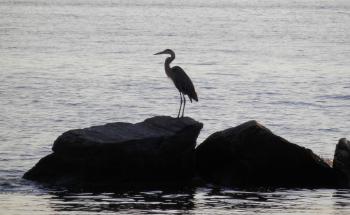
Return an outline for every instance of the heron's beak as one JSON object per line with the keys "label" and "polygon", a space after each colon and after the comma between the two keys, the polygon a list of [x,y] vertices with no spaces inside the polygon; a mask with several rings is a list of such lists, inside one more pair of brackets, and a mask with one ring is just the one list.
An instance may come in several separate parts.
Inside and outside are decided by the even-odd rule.
{"label": "heron's beak", "polygon": [[164,51],[156,53],[153,55],[157,55],[164,54]]}

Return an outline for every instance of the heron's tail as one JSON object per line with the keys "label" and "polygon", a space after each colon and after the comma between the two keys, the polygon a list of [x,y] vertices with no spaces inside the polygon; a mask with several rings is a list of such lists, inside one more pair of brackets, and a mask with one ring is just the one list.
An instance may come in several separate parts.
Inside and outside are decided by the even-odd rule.
{"label": "heron's tail", "polygon": [[198,98],[196,92],[192,92],[194,93],[190,96],[190,100],[192,103],[192,99],[193,99],[198,102]]}

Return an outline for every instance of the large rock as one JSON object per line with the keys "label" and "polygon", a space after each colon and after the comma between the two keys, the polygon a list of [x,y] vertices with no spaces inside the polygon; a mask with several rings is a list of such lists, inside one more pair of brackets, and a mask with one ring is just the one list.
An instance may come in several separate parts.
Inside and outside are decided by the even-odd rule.
{"label": "large rock", "polygon": [[188,117],[182,118],[175,118],[164,116],[157,116],[135,124],[119,122],[98,126],[83,129],[71,130],[64,133],[54,142],[53,149],[53,153],[41,159],[32,169],[25,173],[24,178],[56,185],[61,185],[73,187],[113,187],[132,186],[138,184],[152,184],[183,181],[192,178],[194,171],[194,151],[197,137],[203,125],[200,123]]}
{"label": "large rock", "polygon": [[319,157],[310,150],[292,143],[280,137],[275,135],[269,130],[255,121],[250,121],[236,127],[214,133],[210,136],[201,144],[196,148],[196,156],[198,172],[205,180],[209,182],[227,186],[248,187],[306,187],[310,188],[321,187],[336,187],[336,174],[334,170]]}
{"label": "large rock", "polygon": [[350,187],[350,141],[349,141],[345,138],[341,138],[336,146],[333,163],[333,168],[338,171],[339,175],[338,180],[339,178],[339,184],[344,187]]}

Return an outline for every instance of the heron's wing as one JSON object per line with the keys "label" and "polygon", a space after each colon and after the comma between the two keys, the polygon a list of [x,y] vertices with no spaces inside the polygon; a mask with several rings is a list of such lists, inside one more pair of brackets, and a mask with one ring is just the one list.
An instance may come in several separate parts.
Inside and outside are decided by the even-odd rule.
{"label": "heron's wing", "polygon": [[188,95],[191,101],[193,99],[197,101],[198,101],[198,98],[193,84],[191,80],[181,67],[177,66],[171,68],[174,78],[173,76],[173,80],[175,85],[179,90],[181,92],[184,94]]}

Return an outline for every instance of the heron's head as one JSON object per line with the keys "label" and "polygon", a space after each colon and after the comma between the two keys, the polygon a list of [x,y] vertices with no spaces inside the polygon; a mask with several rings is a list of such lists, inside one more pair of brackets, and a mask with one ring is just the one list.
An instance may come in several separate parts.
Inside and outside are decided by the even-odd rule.
{"label": "heron's head", "polygon": [[170,56],[175,56],[174,50],[173,52],[171,49],[165,49],[165,50],[154,54],[154,55],[167,54],[172,55]]}

